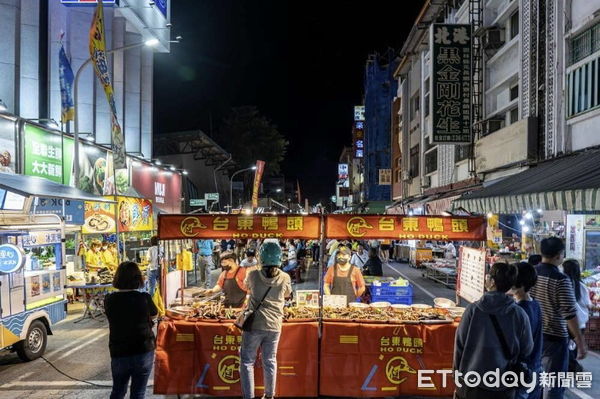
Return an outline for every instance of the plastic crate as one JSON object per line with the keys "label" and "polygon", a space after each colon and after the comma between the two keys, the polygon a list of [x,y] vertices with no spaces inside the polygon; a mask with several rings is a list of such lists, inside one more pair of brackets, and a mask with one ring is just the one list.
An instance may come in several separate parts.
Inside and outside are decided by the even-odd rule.
{"label": "plastic crate", "polygon": [[371,296],[401,296],[405,297],[407,296],[412,298],[413,294],[413,289],[410,285],[402,287],[403,286],[392,286],[388,283],[383,283],[379,286],[373,285],[370,286]]}
{"label": "plastic crate", "polygon": [[371,300],[371,302],[388,302],[392,304],[397,304],[412,305],[412,295],[408,296],[399,296],[393,295],[395,296],[377,295],[372,295]]}

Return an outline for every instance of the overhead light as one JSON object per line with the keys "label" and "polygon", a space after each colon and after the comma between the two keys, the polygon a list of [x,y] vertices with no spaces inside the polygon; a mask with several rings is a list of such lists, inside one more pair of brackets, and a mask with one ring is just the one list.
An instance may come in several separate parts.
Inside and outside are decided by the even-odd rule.
{"label": "overhead light", "polygon": [[168,23],[165,25],[167,28],[171,28],[173,26],[172,23]]}
{"label": "overhead light", "polygon": [[49,120],[45,120],[44,123],[45,125],[53,129],[58,130],[60,127],[58,123],[53,119],[47,119]]}
{"label": "overhead light", "polygon": [[252,166],[251,169],[251,170],[255,170],[258,168],[256,166]]}
{"label": "overhead light", "polygon": [[154,6],[155,5],[155,1],[149,1],[149,6]]}
{"label": "overhead light", "polygon": [[489,219],[493,217],[494,216],[493,213],[492,214],[491,212],[487,214],[487,218]]}
{"label": "overhead light", "polygon": [[151,171],[154,172],[158,171],[158,168],[156,166],[152,166],[154,167],[151,167]]}
{"label": "overhead light", "polygon": [[172,171],[176,171],[178,169],[174,166],[172,165],[168,168]]}
{"label": "overhead light", "polygon": [[177,35],[175,39],[179,41],[183,39],[184,38],[180,35]]}
{"label": "overhead light", "polygon": [[411,210],[413,209],[409,210],[408,214],[409,216],[413,216],[414,214],[413,210]]}
{"label": "overhead light", "polygon": [[0,112],[4,112],[8,110],[8,108],[5,103],[4,103],[2,99],[0,99]]}
{"label": "overhead light", "polygon": [[136,167],[140,166],[140,162],[136,160],[135,160],[132,162],[132,166]]}
{"label": "overhead light", "polygon": [[523,226],[522,231],[525,233],[529,232],[530,230],[529,226]]}
{"label": "overhead light", "polygon": [[188,171],[187,170],[183,170],[182,173],[184,175],[188,175]]}
{"label": "overhead light", "polygon": [[529,212],[528,211],[525,215],[525,218],[529,220],[531,220],[533,217],[533,215]]}
{"label": "overhead light", "polygon": [[154,38],[152,39],[146,40],[144,44],[149,47],[153,47],[159,44],[160,43],[158,39]]}
{"label": "overhead light", "polygon": [[520,220],[519,223],[521,226],[524,226],[526,222],[524,220]]}
{"label": "overhead light", "polygon": [[252,214],[252,210],[250,209],[244,209],[243,212],[245,215],[250,215]]}
{"label": "overhead light", "polygon": [[158,159],[156,160],[155,161],[155,165],[159,165],[158,166],[162,165],[162,162]]}
{"label": "overhead light", "polygon": [[537,213],[540,214],[544,213],[543,212],[543,210],[541,209],[537,209]]}
{"label": "overhead light", "polygon": [[84,140],[93,142],[95,141],[95,137],[91,135],[87,136],[86,136],[83,138]]}
{"label": "overhead light", "polygon": [[276,191],[278,193],[282,191],[282,189],[281,188],[277,188]]}

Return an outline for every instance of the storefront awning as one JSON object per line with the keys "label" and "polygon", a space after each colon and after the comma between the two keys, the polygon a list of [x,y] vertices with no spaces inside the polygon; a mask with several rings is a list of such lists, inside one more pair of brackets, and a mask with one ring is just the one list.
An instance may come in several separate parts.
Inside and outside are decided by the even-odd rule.
{"label": "storefront awning", "polygon": [[453,202],[453,209],[462,208],[474,213],[484,214],[489,212],[511,214],[533,209],[552,210],[560,210],[569,212],[582,211],[600,211],[600,150],[591,150],[568,155],[563,157],[539,163],[522,172],[506,178],[494,184],[477,191],[465,194]]}
{"label": "storefront awning", "polygon": [[37,197],[56,198],[77,200],[103,202],[114,202],[114,201],[98,196],[90,194],[76,188],[56,183],[46,179],[36,177],[14,174],[0,173],[0,188],[26,197]]}

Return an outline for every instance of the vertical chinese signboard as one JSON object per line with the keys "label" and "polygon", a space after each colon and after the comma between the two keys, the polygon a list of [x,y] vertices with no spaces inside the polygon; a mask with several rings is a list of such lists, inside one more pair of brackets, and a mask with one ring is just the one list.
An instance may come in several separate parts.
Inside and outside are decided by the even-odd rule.
{"label": "vertical chinese signboard", "polygon": [[433,92],[433,133],[432,142],[446,144],[471,143],[471,98],[472,94],[471,81],[471,25],[443,24],[432,24],[432,63],[433,69],[432,74]]}

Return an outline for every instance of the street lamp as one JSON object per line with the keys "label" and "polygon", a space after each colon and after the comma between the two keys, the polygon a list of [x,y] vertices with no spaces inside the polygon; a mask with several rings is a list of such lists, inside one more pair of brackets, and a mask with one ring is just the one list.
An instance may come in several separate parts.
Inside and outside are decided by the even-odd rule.
{"label": "street lamp", "polygon": [[251,167],[239,170],[233,173],[230,178],[230,208],[229,212],[231,213],[231,212],[233,208],[233,180],[236,175],[240,173],[252,170],[256,170],[257,169],[256,165]]}
{"label": "street lamp", "polygon": [[[75,187],[79,187],[79,123],[78,119],[79,115],[78,108],[78,91],[79,79],[84,68],[92,62],[92,58],[90,57],[80,66],[76,73],[73,86],[74,96],[74,156],[73,163],[74,161]],[[131,49],[145,46],[150,47],[156,46],[160,42],[156,39],[150,39],[143,42],[125,46],[106,51],[106,55],[118,52],[122,52]]]}

